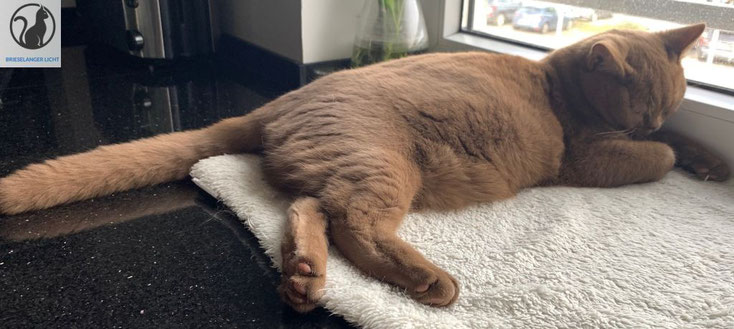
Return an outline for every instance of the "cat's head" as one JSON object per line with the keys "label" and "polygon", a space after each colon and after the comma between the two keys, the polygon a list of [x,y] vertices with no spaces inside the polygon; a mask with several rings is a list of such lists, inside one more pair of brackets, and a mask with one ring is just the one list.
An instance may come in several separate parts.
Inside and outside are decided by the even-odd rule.
{"label": "cat's head", "polygon": [[48,9],[44,6],[40,6],[40,7],[36,13],[36,19],[40,19],[42,20],[48,18],[49,18],[49,16]]}
{"label": "cat's head", "polygon": [[676,29],[655,33],[613,30],[593,37],[580,44],[583,48],[583,67],[579,76],[581,88],[587,100],[606,122],[620,130],[635,130],[635,133],[645,135],[660,128],[664,120],[676,110],[683,98],[686,87],[686,82],[680,60],[705,29],[704,23]]}

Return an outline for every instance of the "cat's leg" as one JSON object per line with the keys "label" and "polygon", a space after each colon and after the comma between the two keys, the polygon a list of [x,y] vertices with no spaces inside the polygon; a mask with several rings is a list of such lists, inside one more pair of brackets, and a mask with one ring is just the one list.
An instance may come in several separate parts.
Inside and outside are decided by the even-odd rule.
{"label": "cat's leg", "polygon": [[379,156],[360,163],[360,180],[334,180],[327,187],[321,200],[325,210],[329,215],[329,223],[330,235],[334,244],[344,256],[363,272],[380,280],[394,284],[404,289],[407,294],[421,303],[436,306],[445,306],[454,302],[458,297],[459,287],[457,282],[452,276],[429,261],[415,249],[397,236],[396,231],[409,208],[420,183],[420,173],[411,163],[393,158],[384,161],[384,165],[376,164],[382,161]]}
{"label": "cat's leg", "polygon": [[345,257],[365,273],[378,279],[398,286],[404,289],[407,294],[421,303],[436,306],[446,306],[454,302],[458,297],[459,287],[457,282],[452,276],[429,261],[411,246],[396,235],[396,229],[405,213],[403,209],[396,207],[385,208],[380,206],[372,207],[371,204],[380,204],[379,196],[360,196],[354,203],[363,203],[364,207],[356,206],[347,210],[346,219],[331,221],[331,235],[335,245]]}
{"label": "cat's leg", "polygon": [[669,131],[658,131],[649,136],[649,139],[664,143],[672,147],[676,154],[676,165],[695,174],[701,179],[705,180],[724,181],[728,179],[730,175],[730,169],[724,160],[720,157],[714,154],[698,143],[682,135]]}
{"label": "cat's leg", "polygon": [[327,221],[318,200],[314,198],[307,197],[298,199],[292,204],[288,211],[288,220],[284,239],[281,245],[281,253],[283,258],[281,283],[278,290],[285,302],[300,312],[308,312],[316,307],[316,303],[323,295],[323,288],[325,283],[328,242],[326,234],[327,228]]}
{"label": "cat's leg", "polygon": [[675,155],[673,151],[668,145],[653,141],[638,141],[619,139],[607,139],[584,143],[571,144],[564,159],[559,177],[560,183],[577,186],[602,187],[611,187],[637,183],[656,181],[660,179],[671,170],[675,162]]}

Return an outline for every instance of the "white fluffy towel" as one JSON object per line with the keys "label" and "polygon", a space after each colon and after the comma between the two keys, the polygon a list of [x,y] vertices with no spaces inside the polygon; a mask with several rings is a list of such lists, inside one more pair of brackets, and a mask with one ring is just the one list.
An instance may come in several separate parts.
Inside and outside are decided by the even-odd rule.
{"label": "white fluffy towel", "polygon": [[[341,256],[333,246],[329,250],[326,289],[321,305],[352,323],[367,328],[734,328],[734,185],[699,181],[681,172],[670,172],[661,182],[608,189],[556,187],[526,189],[512,199],[452,212],[410,214],[403,222],[399,234],[432,261],[453,275],[461,284],[461,293],[456,304],[446,308],[432,308],[413,301],[397,288],[363,275]],[[259,165],[261,159],[252,155],[225,155],[202,160],[191,171],[194,182],[233,209],[259,240],[276,267],[280,266],[280,245],[289,201],[265,183]]]}

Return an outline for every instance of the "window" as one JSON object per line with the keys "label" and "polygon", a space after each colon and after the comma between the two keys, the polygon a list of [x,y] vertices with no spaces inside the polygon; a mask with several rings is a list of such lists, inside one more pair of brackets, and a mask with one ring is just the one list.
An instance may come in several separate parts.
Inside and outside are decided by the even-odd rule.
{"label": "window", "polygon": [[462,31],[480,35],[542,50],[551,50],[566,46],[592,35],[611,29],[632,29],[650,31],[660,31],[698,22],[707,22],[707,29],[682,60],[688,80],[694,83],[730,92],[734,91],[734,0],[631,0],[619,1],[597,0],[555,0],[543,1],[521,0],[463,0],[461,27]]}

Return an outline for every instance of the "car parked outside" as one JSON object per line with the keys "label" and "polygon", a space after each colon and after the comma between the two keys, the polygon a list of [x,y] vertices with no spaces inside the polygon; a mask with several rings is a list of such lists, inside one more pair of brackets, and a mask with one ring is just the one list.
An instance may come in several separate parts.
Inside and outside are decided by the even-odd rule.
{"label": "car parked outside", "polygon": [[613,17],[613,13],[609,11],[596,9],[588,8],[575,7],[568,12],[569,16],[573,17],[573,18],[581,20],[594,22],[600,19],[607,19]]}
{"label": "car parked outside", "polygon": [[488,4],[487,15],[487,23],[493,25],[501,26],[508,22],[512,21],[515,13],[521,6],[521,0],[487,0]]}
{"label": "car parked outside", "polygon": [[[546,33],[557,29],[559,22],[559,14],[555,7],[522,7],[516,11],[513,21],[513,27],[516,29],[531,30],[542,33]],[[574,19],[571,17],[564,17],[562,24],[562,29],[566,30],[572,28]]]}

